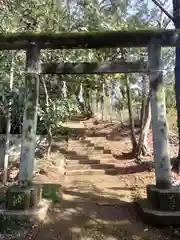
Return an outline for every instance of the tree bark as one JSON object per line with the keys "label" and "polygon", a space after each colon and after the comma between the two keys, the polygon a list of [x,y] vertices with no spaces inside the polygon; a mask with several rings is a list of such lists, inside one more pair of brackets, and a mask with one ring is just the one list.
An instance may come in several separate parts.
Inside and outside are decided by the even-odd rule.
{"label": "tree bark", "polygon": [[93,117],[96,117],[97,115],[97,95],[96,91],[92,93],[91,106]]}
{"label": "tree bark", "polygon": [[142,122],[140,134],[137,148],[136,157],[137,158],[139,158],[141,154],[144,156],[148,155],[149,154],[148,152],[147,141],[148,133],[150,125],[151,120],[151,116],[150,99],[148,95],[147,103],[144,110],[143,109],[142,116]]}
{"label": "tree bark", "polygon": [[128,78],[127,74],[125,74],[125,81],[126,91],[128,103],[129,118],[130,124],[131,135],[132,149],[132,151],[133,155],[135,151],[136,153],[137,146],[138,144],[137,143],[135,131],[134,122],[132,110],[132,100],[131,93],[129,85]]}
{"label": "tree bark", "polygon": [[[9,101],[7,116],[6,134],[5,152],[4,161],[3,178],[3,184],[5,185],[7,181],[8,175],[8,169],[9,151],[10,134],[11,126],[11,113],[12,99],[12,95]],[[14,77],[14,56],[15,54],[13,50],[11,53],[11,65],[10,74],[10,78],[9,89],[11,95],[12,93]]]}
{"label": "tree bark", "polygon": [[[52,142],[52,134],[51,125],[49,124],[47,128],[48,138],[47,136],[48,143],[47,154],[47,158],[49,158],[51,150]],[[44,89],[45,94],[46,108],[46,112],[48,115],[49,109],[49,97],[47,89],[46,84],[43,78],[42,77],[42,81]]]}
{"label": "tree bark", "polygon": [[120,108],[119,113],[121,125],[123,128],[124,124],[124,120],[123,116],[124,108],[122,108],[122,111]]}
{"label": "tree bark", "polygon": [[[176,48],[175,69],[175,86],[176,100],[177,118],[178,135],[179,137],[179,147],[178,156],[174,164],[173,168],[179,173],[180,171],[180,81],[179,83],[180,75],[180,48],[178,45]],[[180,28],[180,17],[179,13],[180,7],[180,2],[177,0],[173,0],[173,6],[174,20],[175,28],[178,29]]]}
{"label": "tree bark", "polygon": [[101,104],[101,120],[104,121],[104,117],[105,103],[105,84],[103,83],[102,87],[102,91]]}
{"label": "tree bark", "polygon": [[113,109],[112,102],[111,89],[111,84],[109,87],[109,95],[108,93],[109,101],[109,120],[112,124],[112,119],[113,115],[112,117],[113,113]]}
{"label": "tree bark", "polygon": [[63,86],[62,91],[64,99],[65,98],[67,98],[67,88],[66,83],[67,82],[63,81]]}

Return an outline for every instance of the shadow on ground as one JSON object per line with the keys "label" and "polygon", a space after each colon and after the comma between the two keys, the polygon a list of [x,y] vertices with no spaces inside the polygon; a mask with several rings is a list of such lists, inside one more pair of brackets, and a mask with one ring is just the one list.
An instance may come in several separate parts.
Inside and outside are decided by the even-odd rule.
{"label": "shadow on ground", "polygon": [[[117,123],[99,122],[99,124],[97,125],[93,125],[93,127],[89,128],[89,136],[96,137],[106,137],[107,140],[112,141],[116,141],[121,140],[129,136],[130,136],[130,127],[128,122],[124,123],[123,126],[120,122],[119,124]],[[138,135],[140,132],[140,127],[138,122],[135,126],[135,133]],[[108,135],[107,133],[108,130]]]}
{"label": "shadow on ground", "polygon": [[162,240],[168,239],[160,233],[158,229],[152,227],[148,227],[142,223],[136,211],[135,204],[132,202],[128,202],[119,199],[124,197],[123,195],[107,194],[109,196],[103,196],[106,194],[98,189],[87,189],[81,190],[73,188],[68,188],[68,190],[64,190],[64,198],[61,203],[55,204],[49,212],[48,218],[37,236],[36,240],[44,239],[45,240],[53,239],[70,240],[93,239],[91,240],[109,239],[118,240],[122,239],[131,240],[136,240],[164,239]]}

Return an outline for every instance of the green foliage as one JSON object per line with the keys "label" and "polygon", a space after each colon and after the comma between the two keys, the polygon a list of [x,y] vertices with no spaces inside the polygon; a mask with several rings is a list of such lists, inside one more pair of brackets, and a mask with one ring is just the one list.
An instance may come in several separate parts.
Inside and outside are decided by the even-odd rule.
{"label": "green foliage", "polygon": [[[72,32],[77,32],[119,30],[127,30],[157,27],[167,27],[168,23],[168,18],[163,14],[159,10],[154,4],[149,10],[147,1],[132,0],[108,1],[98,1],[94,0],[76,1],[69,0],[66,5],[64,1],[46,0],[17,0],[15,1],[2,1],[0,14],[1,26],[1,32],[21,32],[35,33],[42,32],[47,33]],[[120,85],[122,96],[116,107],[120,109],[127,106],[127,100],[125,96],[125,84],[122,74],[110,75],[88,75],[84,76],[72,75],[60,76],[56,77],[48,76],[49,85],[48,86],[48,93],[53,93],[55,97],[49,102],[48,112],[45,105],[45,96],[41,101],[39,111],[39,118],[38,131],[43,132],[42,128],[46,129],[51,125],[53,131],[58,129],[61,131],[60,123],[67,121],[74,111],[78,111],[76,102],[72,99],[79,94],[79,84],[76,82],[86,82],[83,86],[85,89],[84,93],[85,105],[89,105],[91,95],[97,91],[97,96],[100,100],[102,93],[102,82],[105,81],[108,83],[113,82],[115,78]],[[2,85],[0,85],[0,96],[2,115],[6,115],[9,99],[13,97],[12,109],[14,118],[18,121],[22,121],[23,107],[24,104],[23,95],[25,55],[23,51],[16,52],[15,63],[14,88],[18,90],[13,92],[13,96],[9,95],[10,52],[5,51],[0,54],[0,83],[2,80]],[[97,61],[102,62],[116,58],[120,58],[121,56],[119,49],[100,49],[96,51],[92,49],[48,50],[41,50],[41,61],[68,61],[72,62],[85,61]],[[130,87],[133,101],[140,103],[142,96],[141,91],[142,87],[141,80],[138,79],[137,75],[132,75],[130,82]],[[137,49],[125,49],[127,60],[136,60],[140,58],[146,58],[148,54],[144,53],[144,47]],[[170,47],[163,50],[163,59],[168,71],[174,62],[174,53]],[[68,99],[63,100],[60,93],[61,87],[60,82],[68,80],[72,82],[67,84],[68,92]],[[172,91],[166,99],[168,109],[174,106],[174,100]],[[139,92],[131,87],[138,84]],[[166,80],[171,82],[173,80],[167,75]]]}
{"label": "green foliage", "polygon": [[77,112],[77,105],[67,99],[59,99],[52,101],[52,99],[49,103],[48,107],[46,106],[45,105],[39,108],[38,113],[41,127],[47,130],[48,130],[50,126],[52,130],[52,132],[56,132],[56,130],[60,128],[61,124],[68,121],[73,114]]}
{"label": "green foliage", "polygon": [[55,136],[55,135],[58,136],[70,136],[74,135],[74,132],[72,128],[65,127],[60,125],[61,126],[57,126],[59,127],[55,129],[52,129],[52,135]]}
{"label": "green foliage", "polygon": [[54,202],[60,202],[62,198],[61,194],[60,190],[61,192],[61,187],[60,185],[52,184],[44,184],[42,187],[42,197],[46,199],[51,200]]}

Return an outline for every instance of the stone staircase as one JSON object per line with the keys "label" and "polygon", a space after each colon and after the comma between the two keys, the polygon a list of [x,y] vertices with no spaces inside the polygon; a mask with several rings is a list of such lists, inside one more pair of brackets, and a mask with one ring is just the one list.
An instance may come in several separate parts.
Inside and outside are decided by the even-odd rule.
{"label": "stone staircase", "polygon": [[113,175],[117,173],[117,171],[115,167],[115,160],[111,152],[111,151],[105,141],[105,137],[103,140],[99,141],[99,139],[96,139],[92,137],[89,137],[85,139],[75,139],[77,140],[70,139],[68,145],[68,150],[66,153],[66,175],[68,176],[79,175],[97,175],[108,174]]}

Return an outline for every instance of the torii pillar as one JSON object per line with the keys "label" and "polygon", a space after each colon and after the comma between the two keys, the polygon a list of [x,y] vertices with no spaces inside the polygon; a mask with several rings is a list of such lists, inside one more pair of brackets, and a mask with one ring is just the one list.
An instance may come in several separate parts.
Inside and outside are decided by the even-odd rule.
{"label": "torii pillar", "polygon": [[39,89],[39,85],[40,65],[39,60],[40,54],[40,50],[34,42],[30,42],[28,48],[26,52],[26,60],[25,83],[25,95],[24,104],[23,129],[21,149],[20,164],[19,181],[19,185],[14,185],[8,189],[7,195],[6,208],[9,210],[26,210],[37,206],[41,199],[41,186],[35,185],[33,183],[33,175],[35,164],[35,158],[36,138],[37,116],[38,105]]}
{"label": "torii pillar", "polygon": [[163,73],[161,59],[161,46],[159,43],[158,39],[153,39],[150,43],[148,47],[148,61],[150,88],[150,95],[152,118],[152,125],[153,145],[154,153],[155,173],[155,177],[156,181],[154,185],[147,185],[147,200],[140,200],[140,209],[145,221],[154,225],[154,224],[169,225],[180,224],[180,188],[178,187],[172,186],[172,180],[170,159],[169,154],[168,147],[168,131],[166,115],[165,90],[163,80]]}

